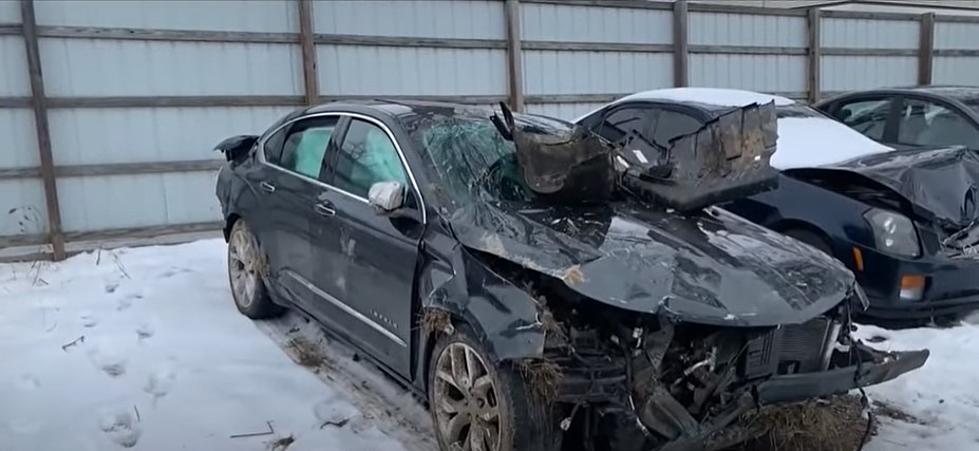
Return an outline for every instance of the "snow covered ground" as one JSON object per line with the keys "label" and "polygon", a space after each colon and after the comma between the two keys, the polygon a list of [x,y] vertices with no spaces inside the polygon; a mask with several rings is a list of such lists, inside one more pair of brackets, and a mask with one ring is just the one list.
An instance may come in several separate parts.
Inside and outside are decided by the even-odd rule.
{"label": "snow covered ground", "polygon": [[[354,363],[353,352],[324,337],[317,326],[293,314],[272,321],[252,322],[236,312],[228,290],[224,243],[217,239],[181,245],[123,249],[79,255],[61,263],[0,264],[0,451],[141,449],[146,450],[280,450],[288,444],[288,450],[434,450],[427,412],[413,398],[366,363]],[[862,325],[859,336],[877,341],[876,347],[895,349],[931,348],[932,357],[923,369],[867,391],[880,408],[881,430],[866,450],[979,450],[979,364],[975,351],[979,346],[979,325],[966,324],[955,328],[891,331]]]}

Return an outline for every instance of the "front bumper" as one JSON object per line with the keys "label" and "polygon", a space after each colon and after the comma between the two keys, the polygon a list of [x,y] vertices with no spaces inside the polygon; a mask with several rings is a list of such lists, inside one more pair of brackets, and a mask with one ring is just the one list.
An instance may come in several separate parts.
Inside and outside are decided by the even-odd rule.
{"label": "front bumper", "polygon": [[858,387],[873,385],[888,381],[924,365],[929,356],[929,350],[898,352],[884,354],[881,362],[865,362],[860,365],[859,374],[857,365],[820,372],[775,376],[757,385],[757,402],[762,405],[797,402],[819,397],[845,393]]}

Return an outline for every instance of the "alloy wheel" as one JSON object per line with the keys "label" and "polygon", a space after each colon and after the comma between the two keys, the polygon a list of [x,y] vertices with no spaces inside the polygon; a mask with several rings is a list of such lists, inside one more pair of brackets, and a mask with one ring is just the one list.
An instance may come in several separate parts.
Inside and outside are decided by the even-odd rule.
{"label": "alloy wheel", "polygon": [[229,270],[232,288],[235,300],[243,309],[250,306],[254,300],[258,282],[257,265],[257,254],[254,242],[245,231],[237,231],[232,236],[229,245]]}
{"label": "alloy wheel", "polygon": [[448,345],[438,357],[434,382],[434,407],[438,431],[449,449],[455,451],[499,451],[501,441],[500,410],[497,387],[484,361],[474,349],[463,343],[456,342]]}

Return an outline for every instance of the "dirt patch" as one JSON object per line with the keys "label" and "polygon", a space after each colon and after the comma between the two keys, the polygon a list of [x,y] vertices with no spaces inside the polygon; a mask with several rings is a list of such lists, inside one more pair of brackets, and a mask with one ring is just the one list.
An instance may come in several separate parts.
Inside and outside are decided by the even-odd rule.
{"label": "dirt patch", "polygon": [[[862,415],[863,409],[859,396],[841,396],[826,400],[812,400],[790,405],[764,408],[759,411],[749,413],[742,417],[742,424],[757,431],[759,436],[733,449],[743,451],[827,451],[856,450],[860,446],[867,428],[867,419]],[[877,425],[872,425],[871,435],[875,434]]]}
{"label": "dirt patch", "polygon": [[454,332],[454,328],[452,324],[450,315],[446,311],[436,308],[427,308],[421,320],[421,325],[424,331],[429,334],[435,331],[443,332],[450,335]]}
{"label": "dirt patch", "polygon": [[529,359],[517,361],[517,368],[534,391],[537,394],[544,400],[551,400],[557,397],[559,384],[561,377],[561,371],[559,366],[555,363],[548,360],[540,359]]}
{"label": "dirt patch", "polygon": [[873,401],[873,409],[875,413],[880,416],[889,418],[907,423],[921,425],[925,425],[928,423],[921,419],[903,411],[892,405],[879,401]]}
{"label": "dirt patch", "polygon": [[294,337],[286,345],[288,353],[295,362],[305,367],[316,368],[326,363],[326,358],[320,351],[315,343],[303,337]]}

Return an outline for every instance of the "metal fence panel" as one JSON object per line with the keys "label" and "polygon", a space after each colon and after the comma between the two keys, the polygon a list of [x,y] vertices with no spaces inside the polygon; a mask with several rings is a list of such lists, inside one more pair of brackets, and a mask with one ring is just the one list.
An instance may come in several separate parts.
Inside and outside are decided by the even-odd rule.
{"label": "metal fence panel", "polygon": [[18,2],[12,1],[0,1],[0,23],[20,23],[20,6]]}
{"label": "metal fence panel", "polygon": [[821,42],[824,47],[859,48],[894,49],[917,49],[919,45],[919,22],[907,20],[887,20],[865,19],[835,18],[822,18]]}
{"label": "metal fence panel", "polygon": [[294,32],[298,27],[296,8],[293,2],[277,0],[184,0],[156,1],[134,0],[46,0],[34,2],[38,25],[85,26],[165,29],[227,31],[286,32]]}
{"label": "metal fence panel", "polygon": [[216,174],[212,172],[193,172],[189,173],[177,173],[59,178],[58,183],[64,231],[71,232],[202,222],[220,220],[219,204],[213,194]]}
{"label": "metal fence panel", "polygon": [[830,92],[854,90],[893,86],[906,86],[916,84],[918,61],[916,57],[858,56],[823,56],[821,66],[821,90]]}
{"label": "metal fence panel", "polygon": [[933,75],[935,84],[961,85],[972,86],[979,86],[979,78],[975,75],[979,73],[979,57],[944,57],[940,56],[935,58],[934,63]]}
{"label": "metal fence panel", "polygon": [[47,231],[47,217],[44,194],[40,179],[17,179],[13,180],[0,180],[0,222],[0,236],[17,236],[41,234]]}
{"label": "metal fence panel", "polygon": [[528,113],[539,114],[555,117],[569,121],[573,121],[605,105],[605,103],[583,102],[575,102],[571,103],[544,103],[528,105]]}
{"label": "metal fence panel", "polygon": [[411,47],[384,47],[341,45],[317,45],[317,52],[319,71],[319,82],[322,94],[371,95],[505,95],[507,88],[505,65],[505,51],[496,49],[466,49]]}
{"label": "metal fence panel", "polygon": [[314,27],[317,33],[328,34],[339,34],[441,38],[504,39],[504,24],[503,1],[417,1],[389,0],[383,1],[371,0],[320,1],[314,3]]}
{"label": "metal fence panel", "polygon": [[938,21],[935,25],[935,49],[979,49],[979,23],[967,23],[945,22]]}
{"label": "metal fence panel", "polygon": [[577,5],[533,4],[521,4],[520,22],[523,40],[530,40],[590,42],[643,43],[672,43],[672,16],[671,11],[614,7],[608,8]]}
{"label": "metal fence panel", "polygon": [[299,45],[248,43],[178,42],[89,39],[42,38],[39,43],[47,94],[53,96],[142,96],[165,95],[223,95],[276,94],[293,95],[302,93],[301,57]]}
{"label": "metal fence panel", "polygon": [[221,157],[212,147],[226,137],[238,134],[260,134],[273,122],[296,107],[168,107],[158,108],[56,109],[49,112],[49,118],[54,159],[61,165],[149,162],[216,159]]}
{"label": "metal fence panel", "polygon": [[523,55],[524,90],[527,95],[558,94],[618,94],[671,86],[673,82],[672,55],[663,53],[620,52],[566,51],[536,51],[524,50]]}
{"label": "metal fence panel", "polygon": [[0,108],[0,148],[0,169],[9,168],[27,168],[39,166],[39,161],[33,111],[25,108]]}
{"label": "metal fence panel", "polygon": [[730,45],[753,46],[807,47],[806,21],[805,17],[781,16],[772,16],[720,13],[691,12],[689,18],[689,44],[694,45]]}
{"label": "metal fence panel", "polygon": [[25,47],[23,39],[19,36],[0,36],[0,96],[30,96],[30,86],[27,74]]}
{"label": "metal fence panel", "polygon": [[695,86],[745,89],[766,92],[802,92],[806,90],[806,60],[805,56],[783,55],[706,54],[694,54],[689,56],[689,69],[690,85]]}

